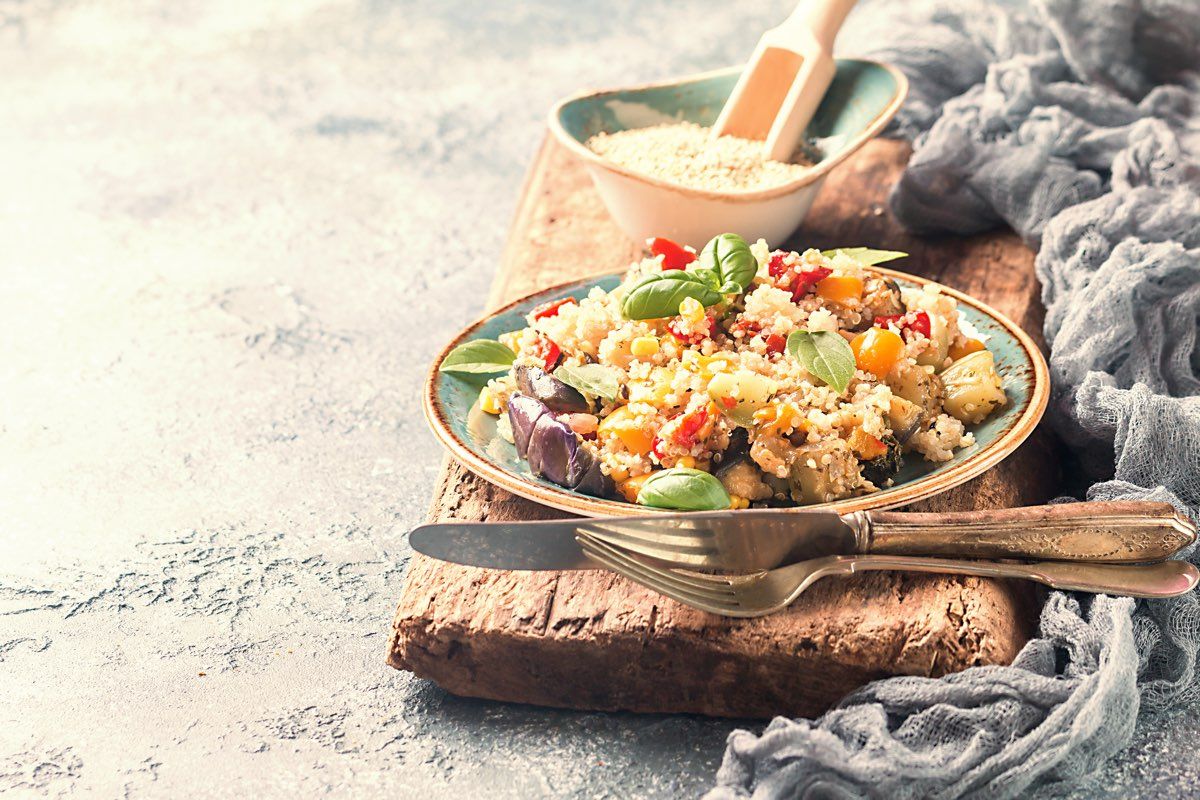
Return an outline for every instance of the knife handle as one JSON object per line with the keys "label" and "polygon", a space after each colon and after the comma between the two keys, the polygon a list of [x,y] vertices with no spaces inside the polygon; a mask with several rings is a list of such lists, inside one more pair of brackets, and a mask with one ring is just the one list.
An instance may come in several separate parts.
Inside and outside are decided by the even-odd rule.
{"label": "knife handle", "polygon": [[899,555],[928,555],[979,558],[1015,558],[1123,563],[1160,561],[1195,542],[1196,527],[1167,503],[1135,501],[1069,503],[1019,508],[940,513],[888,512],[859,512],[866,532],[864,552]]}

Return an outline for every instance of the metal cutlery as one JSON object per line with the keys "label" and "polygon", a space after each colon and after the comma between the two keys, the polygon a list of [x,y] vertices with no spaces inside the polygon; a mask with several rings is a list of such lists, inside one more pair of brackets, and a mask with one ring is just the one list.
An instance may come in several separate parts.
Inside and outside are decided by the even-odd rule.
{"label": "metal cutlery", "polygon": [[673,569],[613,545],[583,532],[578,537],[581,549],[592,559],[611,570],[688,606],[730,617],[760,617],[784,609],[820,578],[871,570],[895,570],[1029,579],[1059,589],[1153,598],[1172,597],[1191,590],[1200,578],[1197,568],[1185,561],[1162,561],[1154,564],[1134,566],[1083,562],[1046,562],[1024,563],[974,561],[883,555],[827,556],[746,575],[713,575]]}
{"label": "metal cutlery", "polygon": [[672,516],[669,520],[626,518],[593,520],[586,528],[610,543],[661,560],[698,569],[748,570],[764,569],[826,555],[879,554],[1035,559],[1116,563],[1142,563],[1162,560],[1195,542],[1196,530],[1190,521],[1167,503],[1128,501],[1073,503],[967,512],[931,513],[863,511],[840,516],[831,512],[807,511],[802,518],[795,513],[734,511]]}
{"label": "metal cutlery", "polygon": [[455,522],[420,526],[410,533],[411,547],[425,555],[470,566],[523,570],[568,570],[596,568],[575,540],[578,533],[587,533],[633,552],[679,566],[696,569],[738,571],[766,569],[825,556],[866,554],[946,556],[1130,563],[1159,561],[1193,543],[1196,529],[1168,504],[1139,502],[1083,503],[954,513],[858,512],[844,516],[825,510],[748,510],[530,522],[465,523]]}

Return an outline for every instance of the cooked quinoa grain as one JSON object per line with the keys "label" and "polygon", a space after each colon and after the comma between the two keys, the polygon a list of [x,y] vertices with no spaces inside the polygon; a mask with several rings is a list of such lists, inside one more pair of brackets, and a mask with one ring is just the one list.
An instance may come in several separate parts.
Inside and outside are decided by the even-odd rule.
{"label": "cooked quinoa grain", "polygon": [[[849,253],[771,251],[761,240],[742,250],[758,272],[743,288],[706,307],[690,297],[664,318],[631,320],[622,315],[623,300],[643,279],[665,272],[662,255],[632,264],[623,282],[609,293],[597,288],[577,302],[555,304],[553,313],[530,312],[526,327],[499,337],[516,355],[511,371],[487,383],[480,398],[480,410],[501,415],[500,435],[522,447],[535,423],[521,421],[509,408],[535,409],[538,429],[557,425],[553,452],[568,453],[575,472],[562,474],[591,490],[635,502],[648,475],[675,467],[712,473],[726,489],[731,508],[821,503],[868,493],[890,486],[905,458],[942,462],[975,442],[967,428],[1006,402],[992,357],[975,330],[961,322],[955,301],[934,285],[905,290]],[[789,335],[829,337],[855,361],[849,381],[830,386],[785,346]],[[871,351],[877,340],[892,341],[890,349]],[[545,460],[530,444],[530,464]],[[592,384],[579,383],[578,374],[591,374]]]}
{"label": "cooked quinoa grain", "polygon": [[710,137],[711,129],[687,121],[627,130],[611,134],[601,133],[589,138],[587,145],[593,152],[634,171],[693,188],[714,191],[743,191],[765,189],[792,181],[804,174],[811,165],[799,154],[789,163],[771,160],[765,157],[763,142],[722,135],[714,141]]}

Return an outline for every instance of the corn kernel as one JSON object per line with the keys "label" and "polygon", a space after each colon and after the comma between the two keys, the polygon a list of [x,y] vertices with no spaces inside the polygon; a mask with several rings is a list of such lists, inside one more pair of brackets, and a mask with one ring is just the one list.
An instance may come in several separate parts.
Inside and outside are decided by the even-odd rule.
{"label": "corn kernel", "polygon": [[503,408],[500,399],[490,387],[484,387],[480,393],[479,399],[480,409],[486,413],[498,415],[502,412]]}
{"label": "corn kernel", "polygon": [[677,459],[676,466],[687,468],[695,468],[696,464],[696,459],[691,456],[684,456]]}
{"label": "corn kernel", "polygon": [[507,347],[515,353],[519,355],[521,351],[520,344],[522,331],[511,331],[501,334],[497,337],[499,342]]}
{"label": "corn kernel", "polygon": [[687,297],[679,304],[679,315],[690,322],[698,322],[702,320],[704,316],[704,308],[695,298]]}
{"label": "corn kernel", "polygon": [[658,340],[652,336],[646,336],[633,339],[630,346],[630,351],[633,356],[641,358],[652,356],[658,353],[660,348]]}
{"label": "corn kernel", "polygon": [[747,498],[735,495],[731,495],[731,500],[729,508],[733,510],[749,508],[750,500]]}

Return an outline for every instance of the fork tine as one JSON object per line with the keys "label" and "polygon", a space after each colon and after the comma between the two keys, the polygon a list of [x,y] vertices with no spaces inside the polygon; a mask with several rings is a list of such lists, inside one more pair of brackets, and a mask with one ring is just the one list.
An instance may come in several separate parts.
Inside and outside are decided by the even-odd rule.
{"label": "fork tine", "polygon": [[613,547],[581,533],[578,540],[585,553],[623,575],[663,594],[690,605],[701,603],[706,610],[716,610],[720,613],[726,610],[736,610],[739,606],[736,596],[725,586],[725,592],[718,586],[698,586],[679,579],[675,573],[647,564],[625,554]]}
{"label": "fork tine", "polygon": [[611,558],[608,554],[593,550],[586,546],[581,545],[586,553],[601,565],[630,580],[685,605],[710,612],[730,616],[736,616],[740,610],[737,606],[717,601],[705,595],[700,595],[660,583],[652,573],[639,570],[630,566],[625,562],[620,562]]}
{"label": "fork tine", "polygon": [[664,578],[693,589],[727,595],[733,593],[732,584],[727,577],[719,575],[710,575],[671,568],[665,565],[651,562],[639,557],[635,552],[629,552],[622,544],[609,542],[602,537],[592,537],[598,545],[602,545],[616,558],[630,562],[636,567],[662,574]]}
{"label": "fork tine", "polygon": [[715,550],[707,548],[681,548],[668,544],[657,544],[645,539],[609,529],[590,526],[586,529],[592,537],[624,549],[674,564],[695,567],[710,567]]}
{"label": "fork tine", "polygon": [[580,536],[580,544],[589,555],[603,557],[607,563],[624,571],[638,576],[639,580],[643,582],[649,581],[697,596],[709,597],[712,593],[707,586],[690,585],[687,581],[679,579],[673,572],[637,560],[619,548],[595,539],[586,541]]}
{"label": "fork tine", "polygon": [[601,531],[606,535],[615,535],[657,546],[665,546],[677,549],[709,553],[715,552],[711,531],[705,530],[665,528],[649,529],[642,525],[626,524],[610,521],[589,521],[585,526],[590,532]]}

